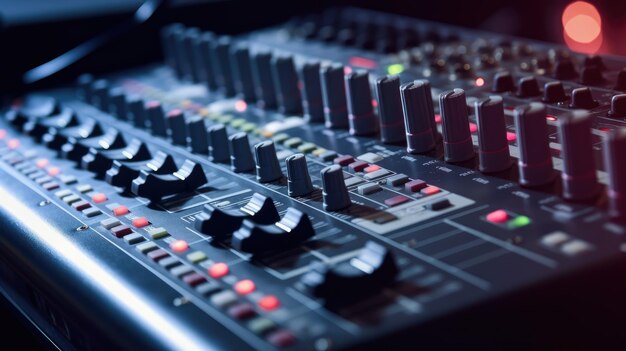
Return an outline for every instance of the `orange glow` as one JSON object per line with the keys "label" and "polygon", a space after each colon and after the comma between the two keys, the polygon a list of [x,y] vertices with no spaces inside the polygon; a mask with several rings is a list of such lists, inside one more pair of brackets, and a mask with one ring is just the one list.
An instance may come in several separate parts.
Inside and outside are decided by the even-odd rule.
{"label": "orange glow", "polygon": [[49,177],[50,176],[57,176],[62,171],[57,167],[50,167],[47,169]]}
{"label": "orange glow", "polygon": [[599,36],[601,32],[600,24],[593,19],[589,16],[585,15],[577,15],[567,22],[564,28],[567,35],[574,40],[581,43],[589,43]]}
{"label": "orange glow", "polygon": [[485,82],[484,78],[478,77],[480,78],[476,78],[475,83],[476,86],[479,87],[480,87],[484,86]]}
{"label": "orange glow", "polygon": [[17,139],[12,139],[8,141],[7,145],[9,149],[13,150],[17,149],[20,145],[20,141]]}
{"label": "orange glow", "polygon": [[557,121],[557,117],[556,117],[552,115],[547,115],[546,118],[548,121]]}
{"label": "orange glow", "polygon": [[0,139],[4,139],[6,137],[7,133],[7,131],[3,129],[0,129]]}
{"label": "orange glow", "polygon": [[247,107],[247,103],[246,102],[242,100],[239,100],[235,102],[235,110],[239,112],[242,112],[246,111]]}
{"label": "orange glow", "polygon": [[229,272],[229,268],[227,264],[225,263],[219,262],[214,264],[208,269],[208,271],[209,275],[213,278],[217,279],[226,276]]}
{"label": "orange glow", "polygon": [[345,66],[344,69],[344,74],[347,75],[351,74],[353,70],[352,69],[351,67],[347,66]]}
{"label": "orange glow", "polygon": [[562,14],[563,34],[565,41],[569,48],[575,51],[589,53],[594,53],[599,50],[603,42],[602,27],[602,20],[600,14],[594,5],[583,1],[576,1],[567,6]]}
{"label": "orange glow", "polygon": [[188,243],[184,240],[176,240],[170,244],[171,249],[175,252],[180,253],[185,251],[189,248]]}
{"label": "orange glow", "polygon": [[599,25],[601,25],[601,18],[600,14],[594,5],[584,1],[575,1],[568,5],[564,10],[562,17],[562,23],[565,28],[568,22],[578,15],[584,15],[589,17],[593,20]]}

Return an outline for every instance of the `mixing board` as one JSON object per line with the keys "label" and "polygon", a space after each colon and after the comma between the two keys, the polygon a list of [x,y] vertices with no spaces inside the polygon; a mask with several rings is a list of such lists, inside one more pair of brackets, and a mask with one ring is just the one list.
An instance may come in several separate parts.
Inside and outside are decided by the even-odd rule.
{"label": "mixing board", "polygon": [[2,239],[2,278],[11,288],[6,292],[39,322],[57,327],[50,339],[82,349],[99,349],[114,346],[130,349],[278,349],[333,350],[396,343],[410,345],[435,322],[509,295],[623,260],[626,207],[626,168],[618,157],[626,152],[626,69],[625,58],[576,54],[562,47],[351,8],[293,20],[284,25],[230,38],[175,23],[162,30],[165,63],[98,77],[81,75],[76,85],[34,93],[15,100],[0,122]]}

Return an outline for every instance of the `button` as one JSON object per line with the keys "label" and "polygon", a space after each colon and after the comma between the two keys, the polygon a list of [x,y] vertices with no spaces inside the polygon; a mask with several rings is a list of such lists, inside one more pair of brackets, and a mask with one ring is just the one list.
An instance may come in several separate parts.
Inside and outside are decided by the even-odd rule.
{"label": "button", "polygon": [[256,312],[251,304],[247,303],[239,303],[228,308],[227,312],[230,317],[241,320],[248,319],[256,315]]}
{"label": "button", "polygon": [[238,282],[234,285],[234,289],[238,294],[243,295],[247,295],[253,292],[256,288],[256,287],[253,281],[249,279],[245,279]]}
{"label": "button", "polygon": [[280,133],[273,136],[272,140],[277,144],[281,144],[287,140],[289,139],[289,135],[284,133]]}
{"label": "button", "polygon": [[132,220],[132,225],[136,228],[142,228],[149,225],[150,223],[147,218],[143,217],[137,217]]}
{"label": "button", "polygon": [[326,151],[319,155],[320,159],[321,159],[324,161],[329,161],[335,159],[337,155],[337,153],[329,150],[330,151]]}
{"label": "button", "polygon": [[125,242],[131,245],[132,245],[145,241],[145,238],[139,234],[137,233],[134,233],[127,235],[123,238]]}
{"label": "button", "polygon": [[248,323],[248,327],[250,330],[256,334],[261,335],[265,334],[271,330],[275,328],[275,323],[267,318],[259,317],[260,318],[256,318]]}
{"label": "button", "polygon": [[225,263],[219,262],[214,264],[209,268],[208,272],[211,277],[217,279],[221,278],[225,276],[229,273],[229,268],[227,264]]}
{"label": "button", "polygon": [[294,335],[288,330],[280,329],[269,334],[266,338],[268,342],[275,346],[279,348],[284,348],[289,346],[293,344],[296,340]]}
{"label": "button", "polygon": [[564,243],[570,239],[569,235],[561,231],[557,231],[548,234],[543,237],[540,241],[542,244],[553,248],[558,246]]}
{"label": "button", "polygon": [[377,165],[370,165],[363,170],[367,173],[369,173],[374,172],[381,169],[381,167]]}
{"label": "button", "polygon": [[144,254],[145,254],[151,251],[155,250],[159,248],[154,242],[147,242],[137,245],[135,248],[140,252]]}
{"label": "button", "polygon": [[48,191],[54,190],[59,188],[60,186],[58,183],[54,182],[48,182],[44,184],[42,184],[42,186],[43,188]]}
{"label": "button", "polygon": [[486,219],[490,222],[495,223],[503,223],[508,221],[509,220],[509,216],[507,212],[503,210],[496,210],[486,215]]}
{"label": "button", "polygon": [[170,247],[174,252],[181,253],[187,250],[189,247],[188,243],[184,240],[176,240],[170,244]]}
{"label": "button", "polygon": [[179,278],[194,272],[192,268],[192,267],[185,265],[181,264],[170,268],[170,273]]}
{"label": "button", "polygon": [[412,192],[417,192],[427,187],[427,183],[424,181],[419,179],[415,179],[405,183],[405,189]]}
{"label": "button", "polygon": [[55,176],[59,175],[61,171],[60,168],[56,167],[48,167],[47,170],[49,176]]}
{"label": "button", "polygon": [[41,176],[43,177],[36,178],[35,181],[37,183],[42,185],[42,186],[46,183],[48,183],[52,181],[52,178],[49,176]]}
{"label": "button", "polygon": [[87,193],[93,190],[91,186],[92,185],[86,184],[80,184],[82,185],[77,185],[76,188],[79,192],[83,193]]}
{"label": "button", "polygon": [[148,234],[152,237],[151,238],[155,240],[160,239],[169,235],[168,231],[164,228],[162,227],[158,227],[156,228],[152,228],[148,230]]}
{"label": "button", "polygon": [[353,156],[349,155],[346,155],[335,158],[333,161],[333,163],[337,164],[343,167],[348,165],[354,162],[354,160]]}
{"label": "button", "polygon": [[70,205],[75,202],[80,201],[81,199],[78,195],[74,194],[68,196],[66,196],[62,199],[66,204]]}
{"label": "button", "polygon": [[103,227],[110,230],[112,228],[121,225],[121,222],[115,218],[107,218],[109,219],[102,220],[100,223]]}
{"label": "button", "polygon": [[387,175],[391,174],[391,172],[385,169],[382,169],[382,168],[375,171],[365,174],[364,177],[366,180],[370,180],[386,176]]}
{"label": "button", "polygon": [[212,295],[210,299],[211,303],[215,305],[216,307],[223,308],[233,303],[237,300],[237,296],[231,291],[230,290],[226,290]]}
{"label": "button", "polygon": [[66,189],[64,189],[59,191],[58,191],[54,193],[55,196],[61,199],[65,197],[73,194],[70,190]]}
{"label": "button", "polygon": [[157,262],[167,257],[169,257],[169,255],[165,250],[161,249],[157,249],[147,253],[147,257],[151,259],[156,262]]}
{"label": "button", "polygon": [[440,190],[438,187],[434,186],[428,186],[420,190],[423,195],[432,195],[440,192]]}
{"label": "button", "polygon": [[171,269],[173,268],[181,265],[181,263],[176,257],[172,257],[170,256],[159,261],[159,265],[165,268],[166,269]]}
{"label": "button", "polygon": [[95,203],[100,203],[104,202],[108,200],[105,194],[99,193],[92,195],[92,201]]}
{"label": "button", "polygon": [[430,210],[433,211],[439,211],[449,207],[453,205],[449,202],[449,199],[442,199],[435,202],[426,205],[425,207]]}
{"label": "button", "polygon": [[76,183],[77,181],[76,177],[71,175],[59,175],[58,177],[61,182],[67,185],[70,185]]}
{"label": "button", "polygon": [[391,207],[399,205],[409,201],[409,198],[406,197],[402,195],[398,195],[393,197],[392,197],[385,200],[384,201],[385,204]]}
{"label": "button", "polygon": [[590,251],[593,247],[588,243],[581,240],[573,240],[567,243],[566,243],[561,246],[561,251],[566,254],[570,256],[577,256],[586,252]]}
{"label": "button", "polygon": [[375,183],[368,183],[366,184],[360,185],[357,189],[358,193],[362,195],[366,195],[374,193],[381,190],[381,188],[379,184]]}
{"label": "button", "polygon": [[272,311],[280,307],[280,301],[276,296],[272,295],[267,295],[260,299],[257,303],[259,307],[265,311]]}
{"label": "button", "polygon": [[128,208],[125,206],[120,205],[112,209],[114,215],[117,216],[122,216],[127,214],[130,212]]}
{"label": "button", "polygon": [[304,153],[310,153],[317,148],[317,145],[308,142],[306,143],[301,144],[303,145],[298,146],[298,151]]}
{"label": "button", "polygon": [[186,259],[195,264],[206,260],[208,259],[206,255],[202,252],[200,251],[197,251],[187,254]]}
{"label": "button", "polygon": [[84,215],[89,218],[91,218],[99,215],[102,214],[102,211],[97,208],[93,207],[92,207],[82,210],[83,215]]}
{"label": "button", "polygon": [[207,281],[195,287],[195,290],[199,293],[204,296],[208,296],[219,291],[220,289],[219,285],[216,283],[211,281]]}
{"label": "button", "polygon": [[194,287],[206,282],[206,278],[196,272],[194,272],[183,276],[182,281],[183,279],[183,282],[190,286]]}
{"label": "button", "polygon": [[295,148],[302,144],[303,142],[301,138],[297,137],[292,137],[294,138],[290,138],[284,141],[284,146],[288,148]]}
{"label": "button", "polygon": [[514,229],[517,228],[525,226],[531,223],[531,221],[529,217],[525,216],[517,216],[517,217],[510,222],[509,221],[509,226]]}
{"label": "button", "polygon": [[351,177],[346,179],[345,178],[344,182],[347,188],[348,187],[364,182],[363,180],[357,177]]}
{"label": "button", "polygon": [[374,163],[379,161],[383,159],[383,157],[375,153],[369,152],[367,153],[365,153],[357,157],[357,159],[362,161],[370,163]]}
{"label": "button", "polygon": [[393,186],[400,186],[408,182],[409,180],[408,176],[404,174],[397,174],[393,176],[392,176],[387,179],[387,184],[389,184]]}
{"label": "button", "polygon": [[355,161],[357,162],[353,162],[348,165],[349,168],[356,172],[360,172],[368,166],[368,163],[363,161]]}
{"label": "button", "polygon": [[118,237],[116,238],[121,238],[126,235],[130,234],[133,232],[131,228],[125,225],[119,225],[117,226],[110,229],[110,230],[114,236]]}

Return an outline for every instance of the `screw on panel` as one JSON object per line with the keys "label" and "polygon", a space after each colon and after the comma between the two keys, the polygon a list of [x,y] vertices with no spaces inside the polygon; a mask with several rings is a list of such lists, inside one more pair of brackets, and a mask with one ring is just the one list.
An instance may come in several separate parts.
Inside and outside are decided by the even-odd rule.
{"label": "screw on panel", "polygon": [[316,351],[327,351],[332,349],[332,340],[327,337],[323,337],[318,339],[314,341],[314,347]]}
{"label": "screw on panel", "polygon": [[42,207],[50,204],[51,202],[48,200],[41,200],[43,201],[39,202],[38,206]]}
{"label": "screw on panel", "polygon": [[78,232],[84,231],[90,228],[89,227],[89,226],[85,224],[82,225],[76,228],[77,233]]}
{"label": "screw on panel", "polygon": [[177,307],[184,305],[190,302],[189,299],[183,296],[179,297],[178,297],[173,300],[173,305]]}

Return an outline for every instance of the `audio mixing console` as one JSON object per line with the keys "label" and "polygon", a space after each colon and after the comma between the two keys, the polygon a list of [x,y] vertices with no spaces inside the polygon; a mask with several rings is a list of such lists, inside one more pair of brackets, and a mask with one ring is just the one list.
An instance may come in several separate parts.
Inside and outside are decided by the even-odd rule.
{"label": "audio mixing console", "polygon": [[575,54],[562,47],[350,8],[294,20],[284,25],[234,37],[222,36],[177,24],[162,29],[165,63],[98,77],[80,76],[76,85],[34,93],[15,100],[0,120],[3,278],[10,288],[6,294],[30,307],[35,320],[56,326],[57,343],[66,342],[79,349],[99,349],[114,346],[130,349],[279,349],[334,350],[392,343],[408,346],[425,337],[424,327],[487,302],[623,259],[626,206],[626,168],[619,158],[626,150],[626,58]]}

